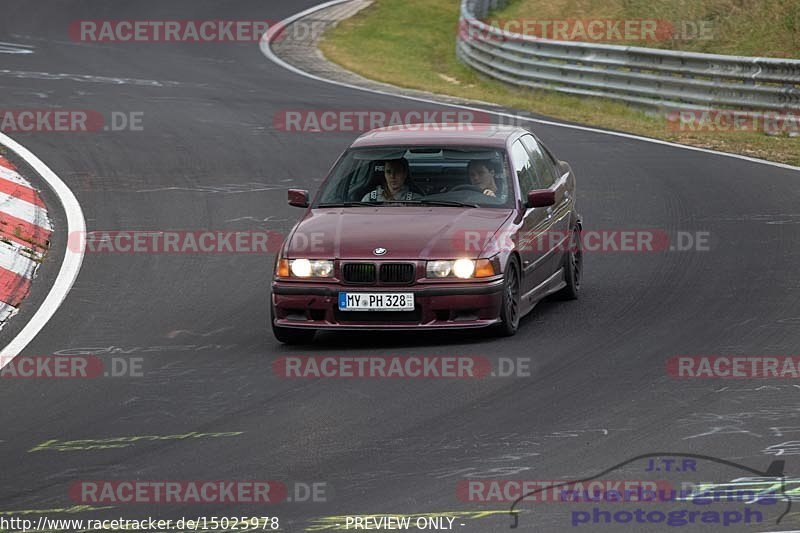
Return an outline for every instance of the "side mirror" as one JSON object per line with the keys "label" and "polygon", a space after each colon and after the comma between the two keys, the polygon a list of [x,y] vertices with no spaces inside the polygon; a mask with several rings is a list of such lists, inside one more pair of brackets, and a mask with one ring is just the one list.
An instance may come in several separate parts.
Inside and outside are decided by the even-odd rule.
{"label": "side mirror", "polygon": [[555,204],[555,191],[547,189],[543,189],[539,190],[532,190],[527,193],[527,207],[531,208],[546,207],[551,206]]}
{"label": "side mirror", "polygon": [[288,189],[288,204],[295,207],[308,207],[309,203],[309,193],[307,190],[295,189]]}
{"label": "side mirror", "polygon": [[559,161],[558,166],[559,172],[560,170],[560,175],[562,176],[565,174],[573,172],[569,163],[565,161]]}

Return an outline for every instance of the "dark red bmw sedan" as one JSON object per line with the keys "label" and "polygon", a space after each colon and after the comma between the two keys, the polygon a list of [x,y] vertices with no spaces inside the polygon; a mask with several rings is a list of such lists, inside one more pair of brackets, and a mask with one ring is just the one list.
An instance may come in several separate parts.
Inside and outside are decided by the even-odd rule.
{"label": "dark red bmw sedan", "polygon": [[499,335],[514,335],[523,316],[542,298],[555,293],[565,298],[578,297],[583,256],[580,243],[581,220],[575,208],[575,177],[568,163],[559,160],[529,131],[519,127],[479,124],[420,124],[374,130],[359,137],[337,162],[312,201],[306,190],[289,190],[289,205],[305,208],[305,214],[288,235],[278,254],[272,283],[271,319],[274,336],[283,343],[309,343],[318,329],[403,330],[494,327]]}

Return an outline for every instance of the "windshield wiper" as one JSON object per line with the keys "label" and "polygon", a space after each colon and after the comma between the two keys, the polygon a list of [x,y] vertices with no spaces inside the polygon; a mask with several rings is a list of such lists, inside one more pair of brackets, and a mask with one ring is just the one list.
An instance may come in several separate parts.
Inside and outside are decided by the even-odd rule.
{"label": "windshield wiper", "polygon": [[455,201],[447,200],[428,200],[425,199],[417,201],[409,201],[404,203],[420,204],[427,205],[448,206],[465,207],[478,208],[479,205],[472,203],[467,203]]}
{"label": "windshield wiper", "polygon": [[334,207],[348,207],[371,206],[375,206],[382,205],[383,202],[363,201],[347,201],[349,202],[327,203],[322,203],[317,206],[321,208]]}
{"label": "windshield wiper", "polygon": [[387,200],[382,202],[378,201],[355,201],[328,203],[321,203],[316,206],[320,208],[341,207],[352,207],[375,206],[405,204],[446,206],[463,207],[478,208],[479,205],[472,203],[465,203],[456,201],[444,200]]}

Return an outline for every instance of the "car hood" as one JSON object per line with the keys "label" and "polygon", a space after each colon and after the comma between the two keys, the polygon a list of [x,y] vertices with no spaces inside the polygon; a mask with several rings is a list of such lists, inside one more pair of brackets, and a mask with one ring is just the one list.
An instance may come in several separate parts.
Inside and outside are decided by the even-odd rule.
{"label": "car hood", "polygon": [[[496,232],[513,213],[511,209],[489,209],[483,208],[386,206],[388,207],[359,207],[314,209],[299,223],[286,246],[285,253],[288,258],[300,257],[344,259],[447,259],[461,257],[478,258],[484,241]],[[386,254],[378,256],[373,252],[380,247],[386,249]]]}

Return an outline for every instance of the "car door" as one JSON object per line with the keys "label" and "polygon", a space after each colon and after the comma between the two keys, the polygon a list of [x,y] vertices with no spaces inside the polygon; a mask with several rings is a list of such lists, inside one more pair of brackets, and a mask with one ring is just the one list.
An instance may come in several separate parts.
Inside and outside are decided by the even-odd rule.
{"label": "car door", "polygon": [[542,265],[545,279],[563,265],[563,257],[567,250],[570,236],[569,230],[570,216],[573,200],[569,191],[568,182],[568,174],[559,175],[558,168],[550,155],[538,139],[531,135],[524,135],[521,140],[531,158],[532,166],[537,178],[539,188],[555,190],[555,205],[546,208],[548,224],[546,238],[542,240],[542,244],[547,248],[546,257],[542,258]]}
{"label": "car door", "polygon": [[543,263],[547,254],[540,241],[549,224],[547,208],[529,208],[526,204],[528,191],[540,188],[533,167],[533,162],[528,152],[520,140],[516,140],[511,147],[511,159],[515,178],[518,182],[522,201],[523,218],[516,239],[517,247],[522,263],[522,295],[526,294],[547,278]]}

